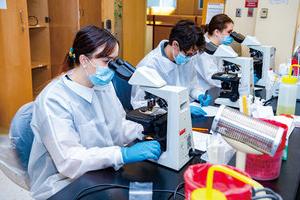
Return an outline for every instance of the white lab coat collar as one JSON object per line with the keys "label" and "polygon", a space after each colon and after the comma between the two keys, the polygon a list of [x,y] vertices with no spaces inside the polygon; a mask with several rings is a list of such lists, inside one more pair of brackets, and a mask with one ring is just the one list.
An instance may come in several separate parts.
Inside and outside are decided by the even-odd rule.
{"label": "white lab coat collar", "polygon": [[168,61],[169,63],[170,64],[164,65],[163,68],[162,66],[160,70],[165,74],[167,74],[171,71],[175,69],[177,69],[175,68],[179,66],[178,65],[164,56],[162,54],[161,50],[161,46],[166,42],[168,42],[168,40],[162,40],[156,48],[155,51],[158,51],[158,55],[159,55],[163,58],[161,59],[165,59],[167,63]]}
{"label": "white lab coat collar", "polygon": [[103,85],[96,85],[92,88],[96,91],[103,91],[108,90],[113,86],[112,83],[112,82],[107,83],[109,84]]}
{"label": "white lab coat collar", "polygon": [[82,85],[74,81],[68,80],[64,74],[62,78],[63,80],[63,81],[66,85],[68,87],[74,92],[90,103],[92,102],[92,98],[93,96],[94,90],[93,88],[89,88]]}

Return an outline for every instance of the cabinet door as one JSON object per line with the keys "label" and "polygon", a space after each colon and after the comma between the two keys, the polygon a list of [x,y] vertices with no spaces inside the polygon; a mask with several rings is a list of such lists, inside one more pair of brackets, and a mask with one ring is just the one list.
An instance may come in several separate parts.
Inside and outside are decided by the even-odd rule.
{"label": "cabinet door", "polygon": [[7,9],[0,10],[0,76],[1,83],[0,86],[0,127],[4,128],[8,128],[10,121],[17,110],[23,104],[32,100],[32,93],[30,55],[29,41],[28,24],[27,9],[26,0],[7,0]]}
{"label": "cabinet door", "polygon": [[51,61],[52,77],[58,76],[61,71],[62,64],[67,53],[72,45],[74,37],[77,32],[79,28],[79,19],[78,12],[79,8],[78,1],[75,3],[70,3],[70,0],[49,0],[48,3],[49,8],[50,24],[50,39],[51,57]]}
{"label": "cabinet door", "polygon": [[122,24],[123,22],[122,29],[123,51],[123,58],[134,66],[145,56],[146,24],[145,26],[146,16],[146,1],[138,0],[123,0],[123,7]]}
{"label": "cabinet door", "polygon": [[79,7],[80,23],[80,27],[83,27],[89,25],[95,25],[99,27],[101,27],[102,26],[101,21],[101,0],[79,0]]}

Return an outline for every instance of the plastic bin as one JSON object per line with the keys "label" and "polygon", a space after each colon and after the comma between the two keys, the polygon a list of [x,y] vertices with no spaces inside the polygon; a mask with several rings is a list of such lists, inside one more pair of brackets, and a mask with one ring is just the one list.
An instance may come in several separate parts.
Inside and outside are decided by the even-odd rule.
{"label": "plastic bin", "polygon": [[[215,172],[214,179],[213,188],[218,190],[225,194],[227,200],[238,200],[236,199],[245,200],[251,200],[251,186],[240,181],[234,178],[229,175],[219,172]],[[206,183],[207,173],[209,168],[212,164],[207,163],[203,164],[198,164],[192,165],[188,167],[184,174],[185,188],[185,194],[186,200],[190,200],[191,194],[194,190],[198,188],[202,188],[206,187]],[[245,173],[234,167],[226,166],[248,177],[251,177]]]}
{"label": "plastic bin", "polygon": [[275,157],[272,157],[266,154],[259,155],[251,154],[247,154],[246,161],[246,166],[245,170],[253,179],[260,180],[273,180],[279,177],[280,173],[281,165],[282,161],[282,157],[286,142],[286,138],[288,127],[284,124],[271,120],[262,120],[280,127],[284,128],[284,132],[282,140],[274,156]]}

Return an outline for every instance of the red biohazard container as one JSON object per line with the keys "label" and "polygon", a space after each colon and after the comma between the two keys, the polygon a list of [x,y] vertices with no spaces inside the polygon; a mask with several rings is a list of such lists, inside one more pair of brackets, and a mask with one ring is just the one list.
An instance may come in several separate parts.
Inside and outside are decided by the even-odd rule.
{"label": "red biohazard container", "polygon": [[[222,192],[226,196],[227,200],[238,200],[236,199],[245,200],[251,200],[251,186],[236,179],[228,175],[221,172],[216,171],[214,174],[213,188],[218,190]],[[185,194],[186,200],[190,200],[191,194],[195,189],[202,188],[206,188],[206,182],[208,169],[213,165],[205,162],[205,164],[198,164],[192,165],[188,167],[184,174],[185,188]],[[225,165],[227,167],[240,173],[248,177],[251,177],[245,173],[234,167]]]}
{"label": "red biohazard container", "polygon": [[282,137],[282,140],[274,156],[272,157],[267,154],[258,155],[252,154],[247,154],[246,161],[246,166],[245,170],[253,179],[260,180],[273,180],[279,177],[280,173],[281,165],[282,161],[282,157],[286,142],[286,137],[288,129],[287,125],[271,120],[267,120],[263,119],[263,121],[267,122],[274,125],[281,127],[284,129],[284,133]]}

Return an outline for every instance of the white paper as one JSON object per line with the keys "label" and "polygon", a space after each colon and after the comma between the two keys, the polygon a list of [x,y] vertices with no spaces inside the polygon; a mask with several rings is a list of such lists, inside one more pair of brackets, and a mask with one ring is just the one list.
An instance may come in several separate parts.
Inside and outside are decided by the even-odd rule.
{"label": "white paper", "polygon": [[206,24],[210,24],[209,23],[213,16],[215,16],[215,15],[224,13],[224,4],[208,4],[207,9],[206,20]]}
{"label": "white paper", "polygon": [[0,0],[0,9],[7,9],[6,0]]}
{"label": "white paper", "polygon": [[289,117],[281,116],[276,116],[268,118],[268,119],[274,120],[281,123],[286,124],[288,128],[287,137],[288,140],[290,135],[291,134],[295,127],[294,123],[294,119]]}
{"label": "white paper", "polygon": [[288,4],[288,0],[270,0],[270,3],[273,4]]}
{"label": "white paper", "polygon": [[263,106],[257,105],[252,107],[252,116],[255,118],[270,118],[274,117],[273,109],[272,106]]}
{"label": "white paper", "polygon": [[219,107],[211,106],[207,106],[201,107],[199,103],[195,102],[192,102],[190,105],[197,107],[199,107],[207,113],[206,117],[214,117],[217,113]]}
{"label": "white paper", "polygon": [[206,151],[207,147],[207,140],[210,135],[210,134],[203,133],[195,131],[193,131],[193,138],[194,144],[194,148],[201,151]]}

